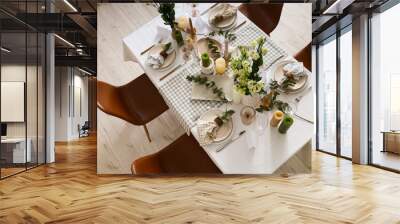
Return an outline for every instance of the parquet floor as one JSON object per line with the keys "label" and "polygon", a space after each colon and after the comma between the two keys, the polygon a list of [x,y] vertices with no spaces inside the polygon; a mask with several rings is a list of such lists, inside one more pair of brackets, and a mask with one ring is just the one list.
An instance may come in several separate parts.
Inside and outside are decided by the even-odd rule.
{"label": "parquet floor", "polygon": [[375,223],[400,223],[400,175],[375,168],[366,166],[353,165],[348,161],[317,152],[313,152],[313,174],[292,176],[288,178],[282,177],[251,176],[229,177],[165,177],[161,178],[122,176],[96,176],[96,139],[91,137],[67,144],[57,144],[56,163],[40,167],[7,179],[0,181],[0,223],[175,223]]}

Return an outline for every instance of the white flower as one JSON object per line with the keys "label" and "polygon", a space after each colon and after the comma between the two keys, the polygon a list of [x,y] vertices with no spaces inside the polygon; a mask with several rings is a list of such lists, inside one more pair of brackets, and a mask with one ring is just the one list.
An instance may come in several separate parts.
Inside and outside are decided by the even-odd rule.
{"label": "white flower", "polygon": [[252,40],[250,44],[254,49],[256,47],[258,43],[257,44],[257,40],[253,40],[253,42]]}
{"label": "white flower", "polygon": [[257,52],[253,51],[252,50],[251,55],[252,59],[254,60],[258,60],[259,58],[259,54]]}
{"label": "white flower", "polygon": [[262,55],[263,55],[267,54],[268,50],[267,48],[262,48]]}

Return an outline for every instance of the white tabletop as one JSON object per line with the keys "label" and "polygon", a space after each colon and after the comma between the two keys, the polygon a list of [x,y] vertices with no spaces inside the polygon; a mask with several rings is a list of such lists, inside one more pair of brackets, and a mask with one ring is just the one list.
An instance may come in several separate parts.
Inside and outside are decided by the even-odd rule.
{"label": "white tabletop", "polygon": [[[295,122],[286,134],[280,134],[277,129],[269,126],[269,122],[265,129],[261,131],[257,128],[256,122],[249,126],[244,126],[240,120],[240,111],[243,105],[230,105],[236,112],[233,117],[234,128],[234,132],[232,136],[237,136],[240,131],[245,130],[247,132],[238,139],[227,146],[221,152],[215,152],[219,145],[210,145],[203,147],[213,161],[224,174],[271,174],[288,160],[305,145],[311,140],[313,133],[313,124],[294,117]],[[126,60],[133,60],[139,63],[157,87],[161,86],[167,79],[160,81],[160,78],[176,67],[174,65],[163,71],[156,71],[145,64],[145,55],[139,54],[153,44],[157,33],[156,27],[163,24],[160,15],[151,21],[132,33],[123,40],[124,48],[124,55]],[[309,120],[313,120],[313,111],[314,111],[312,90],[311,92],[309,88],[301,93],[290,95],[282,95],[278,97],[288,102],[295,102],[294,98],[305,95],[297,105],[296,113]],[[192,134],[197,138],[197,128],[196,126],[191,129]],[[271,75],[268,70],[264,75],[266,80],[270,79]],[[251,22],[239,12],[237,17]],[[182,58],[179,52],[177,65],[183,62]],[[266,112],[266,116],[270,119],[272,112]],[[185,66],[173,72],[176,73]],[[204,10],[208,7],[200,7]],[[182,12],[176,12],[177,16]],[[177,7],[177,10],[183,7]]]}

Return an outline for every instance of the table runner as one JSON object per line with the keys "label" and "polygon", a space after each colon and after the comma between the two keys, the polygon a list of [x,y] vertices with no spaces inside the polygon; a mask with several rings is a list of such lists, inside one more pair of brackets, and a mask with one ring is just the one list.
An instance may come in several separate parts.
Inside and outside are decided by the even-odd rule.
{"label": "table runner", "polygon": [[[218,108],[222,106],[222,102],[196,100],[191,100],[191,94],[192,84],[186,80],[186,76],[200,74],[200,63],[195,59],[185,65],[185,66],[166,82],[160,86],[160,91],[169,107],[175,114],[179,122],[188,134],[190,134],[190,129],[196,125],[196,122],[200,115],[212,108]],[[265,47],[268,49],[268,53],[264,57],[264,63],[268,66],[279,58],[288,54],[273,42],[268,35],[267,35],[254,24],[248,21],[247,24],[237,31],[236,32],[237,38],[230,44],[234,47],[241,45],[249,45],[251,41],[261,36],[266,37]],[[225,73],[231,73],[230,66]]]}

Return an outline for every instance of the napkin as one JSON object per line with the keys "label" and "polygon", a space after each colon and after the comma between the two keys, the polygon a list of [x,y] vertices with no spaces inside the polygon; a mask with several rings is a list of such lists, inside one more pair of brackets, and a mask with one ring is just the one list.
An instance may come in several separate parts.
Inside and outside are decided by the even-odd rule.
{"label": "napkin", "polygon": [[155,69],[157,69],[161,67],[162,64],[163,66],[164,60],[165,60],[163,56],[162,56],[158,53],[152,53],[154,54],[149,54],[147,58],[146,63],[150,66]]}
{"label": "napkin", "polygon": [[207,22],[205,17],[201,16],[199,16],[194,19],[193,24],[196,29],[197,33],[202,34],[207,34],[210,30],[210,28]]}
{"label": "napkin", "polygon": [[293,62],[286,64],[283,68],[283,69],[285,76],[292,76],[295,78],[299,78],[303,76],[307,75],[304,71],[304,67],[302,62]]}
{"label": "napkin", "polygon": [[217,124],[213,121],[199,121],[197,128],[199,140],[199,144],[202,146],[210,144],[213,142],[215,134],[217,128]]}
{"label": "napkin", "polygon": [[[160,53],[162,52],[160,51],[156,51],[158,52],[153,52],[147,56],[146,63],[153,68],[156,69],[160,68],[164,63],[165,59]],[[175,48],[171,45],[167,51],[166,52],[167,55],[171,54]]]}
{"label": "napkin", "polygon": [[164,40],[167,40],[171,39],[171,32],[172,32],[170,28],[166,26],[162,26],[158,25],[156,28],[157,32],[155,38],[154,37],[154,42],[160,42]]}

